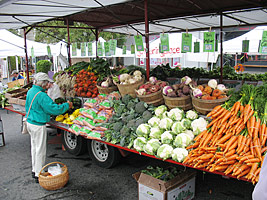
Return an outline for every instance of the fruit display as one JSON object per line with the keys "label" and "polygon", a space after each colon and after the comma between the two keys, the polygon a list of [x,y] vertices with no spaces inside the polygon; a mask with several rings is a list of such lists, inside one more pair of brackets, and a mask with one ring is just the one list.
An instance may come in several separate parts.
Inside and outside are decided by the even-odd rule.
{"label": "fruit display", "polygon": [[73,124],[73,120],[74,120],[80,115],[79,110],[81,109],[77,109],[71,114],[66,113],[63,115],[59,115],[54,119],[58,122],[61,122],[65,124]]}
{"label": "fruit display", "polygon": [[97,76],[96,76],[94,72],[92,72],[82,69],[76,76],[76,84],[74,85],[74,89],[76,93],[77,96],[82,97],[95,97],[98,95],[98,91],[96,85]]}
{"label": "fruit display", "polygon": [[139,86],[138,90],[136,90],[137,95],[147,95],[157,92],[161,90],[166,86],[167,86],[168,83],[164,81],[159,80],[158,81],[156,77],[151,77],[150,76],[149,81],[144,84],[140,86]]}
{"label": "fruit display", "polygon": [[224,84],[218,84],[216,80],[214,79],[212,79],[208,81],[208,84],[199,85],[195,88],[192,88],[193,92],[193,96],[197,98],[199,98],[205,100],[213,100],[227,98],[227,93],[226,95],[227,89]]}

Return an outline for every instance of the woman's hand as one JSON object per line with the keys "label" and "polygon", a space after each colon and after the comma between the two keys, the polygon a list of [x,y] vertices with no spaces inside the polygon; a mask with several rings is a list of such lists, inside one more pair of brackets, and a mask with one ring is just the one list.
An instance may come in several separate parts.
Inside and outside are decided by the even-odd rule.
{"label": "woman's hand", "polygon": [[69,109],[73,108],[73,103],[69,101],[66,102],[69,104]]}

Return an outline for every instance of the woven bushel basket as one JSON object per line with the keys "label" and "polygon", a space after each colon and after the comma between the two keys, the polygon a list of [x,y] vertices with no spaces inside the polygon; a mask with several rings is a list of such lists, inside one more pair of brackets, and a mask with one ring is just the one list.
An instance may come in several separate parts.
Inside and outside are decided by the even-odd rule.
{"label": "woven bushel basket", "polygon": [[[61,188],[65,186],[67,183],[69,179],[69,175],[68,171],[67,166],[60,162],[53,162],[44,166],[39,174],[39,183],[44,189],[49,190],[56,190]],[[54,165],[52,164],[58,164],[62,165],[62,173],[58,175],[54,176],[47,176],[50,174],[47,172],[41,173],[44,169],[50,165]]]}
{"label": "woven bushel basket", "polygon": [[117,84],[117,86],[122,97],[127,94],[131,95],[134,98],[136,98],[136,94],[135,89],[136,91],[139,87],[139,86],[143,84],[145,80],[145,77],[143,77],[140,81],[136,82],[133,84]]}
{"label": "woven bushel basket", "polygon": [[97,85],[97,86],[99,93],[104,94],[109,94],[115,91],[118,91],[118,87],[115,85],[116,86],[106,87],[108,88],[102,87]]}
{"label": "woven bushel basket", "polygon": [[184,110],[188,110],[192,109],[192,103],[191,98],[190,96],[178,97],[168,97],[164,95],[163,94],[164,101],[166,106],[170,109],[178,107]]}
{"label": "woven bushel basket", "polygon": [[137,95],[138,98],[142,101],[146,102],[147,104],[151,104],[155,106],[158,106],[164,104],[164,98],[163,100],[162,90],[161,90],[157,91],[157,92],[146,95]]}
{"label": "woven bushel basket", "polygon": [[194,109],[198,112],[204,115],[208,114],[208,113],[213,110],[212,109],[218,105],[220,105],[222,104],[230,98],[228,97],[220,99],[212,100],[205,100],[197,98],[195,98],[191,93],[192,102]]}

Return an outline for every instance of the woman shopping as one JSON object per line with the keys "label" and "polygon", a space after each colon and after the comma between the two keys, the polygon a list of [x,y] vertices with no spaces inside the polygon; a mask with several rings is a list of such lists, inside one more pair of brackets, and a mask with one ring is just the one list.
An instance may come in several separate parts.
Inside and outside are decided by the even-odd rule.
{"label": "woman shopping", "polygon": [[70,102],[65,103],[58,105],[46,94],[46,90],[52,85],[49,84],[54,82],[50,79],[47,74],[43,73],[44,72],[40,72],[35,75],[34,79],[34,83],[33,87],[29,90],[27,94],[25,107],[28,114],[27,119],[27,126],[29,133],[31,137],[31,146],[32,168],[32,175],[35,179],[38,184],[38,175],[45,163],[46,156],[47,136],[46,123],[50,121],[50,115],[59,115],[65,113],[68,109],[72,107],[72,103]]}

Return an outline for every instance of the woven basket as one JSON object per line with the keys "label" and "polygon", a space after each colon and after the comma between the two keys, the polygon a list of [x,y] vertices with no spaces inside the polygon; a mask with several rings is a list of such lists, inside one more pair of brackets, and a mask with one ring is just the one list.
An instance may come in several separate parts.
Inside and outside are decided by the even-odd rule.
{"label": "woven basket", "polygon": [[[61,188],[65,186],[69,179],[69,175],[68,171],[67,166],[60,162],[52,162],[44,166],[39,174],[39,183],[44,189],[49,190],[56,190]],[[62,173],[58,175],[54,176],[47,176],[50,174],[47,172],[41,173],[44,169],[53,164],[58,164],[62,165]]]}
{"label": "woven basket", "polygon": [[194,109],[198,112],[204,115],[208,114],[208,113],[213,110],[212,109],[218,105],[220,105],[222,104],[230,98],[230,97],[223,98],[223,99],[210,100],[206,100],[195,98],[191,93],[192,102]]}
{"label": "woven basket", "polygon": [[97,85],[97,86],[99,93],[104,94],[109,94],[113,92],[114,91],[118,91],[118,87],[115,85],[116,86],[106,87],[108,88],[102,87]]}
{"label": "woven basket", "polygon": [[155,106],[158,106],[164,104],[164,98],[163,100],[162,90],[161,90],[157,91],[157,92],[146,95],[137,95],[138,98],[142,101],[146,102],[147,104],[151,104]]}
{"label": "woven basket", "polygon": [[140,85],[144,84],[145,78],[144,76],[141,80],[133,84],[117,84],[117,86],[122,97],[127,94],[131,95],[134,98],[136,98],[136,94],[135,90],[137,90],[138,89]]}
{"label": "woven basket", "polygon": [[163,94],[164,101],[166,106],[170,109],[178,107],[184,110],[188,110],[192,109],[192,103],[191,98],[190,96],[178,97],[168,97],[164,95]]}

